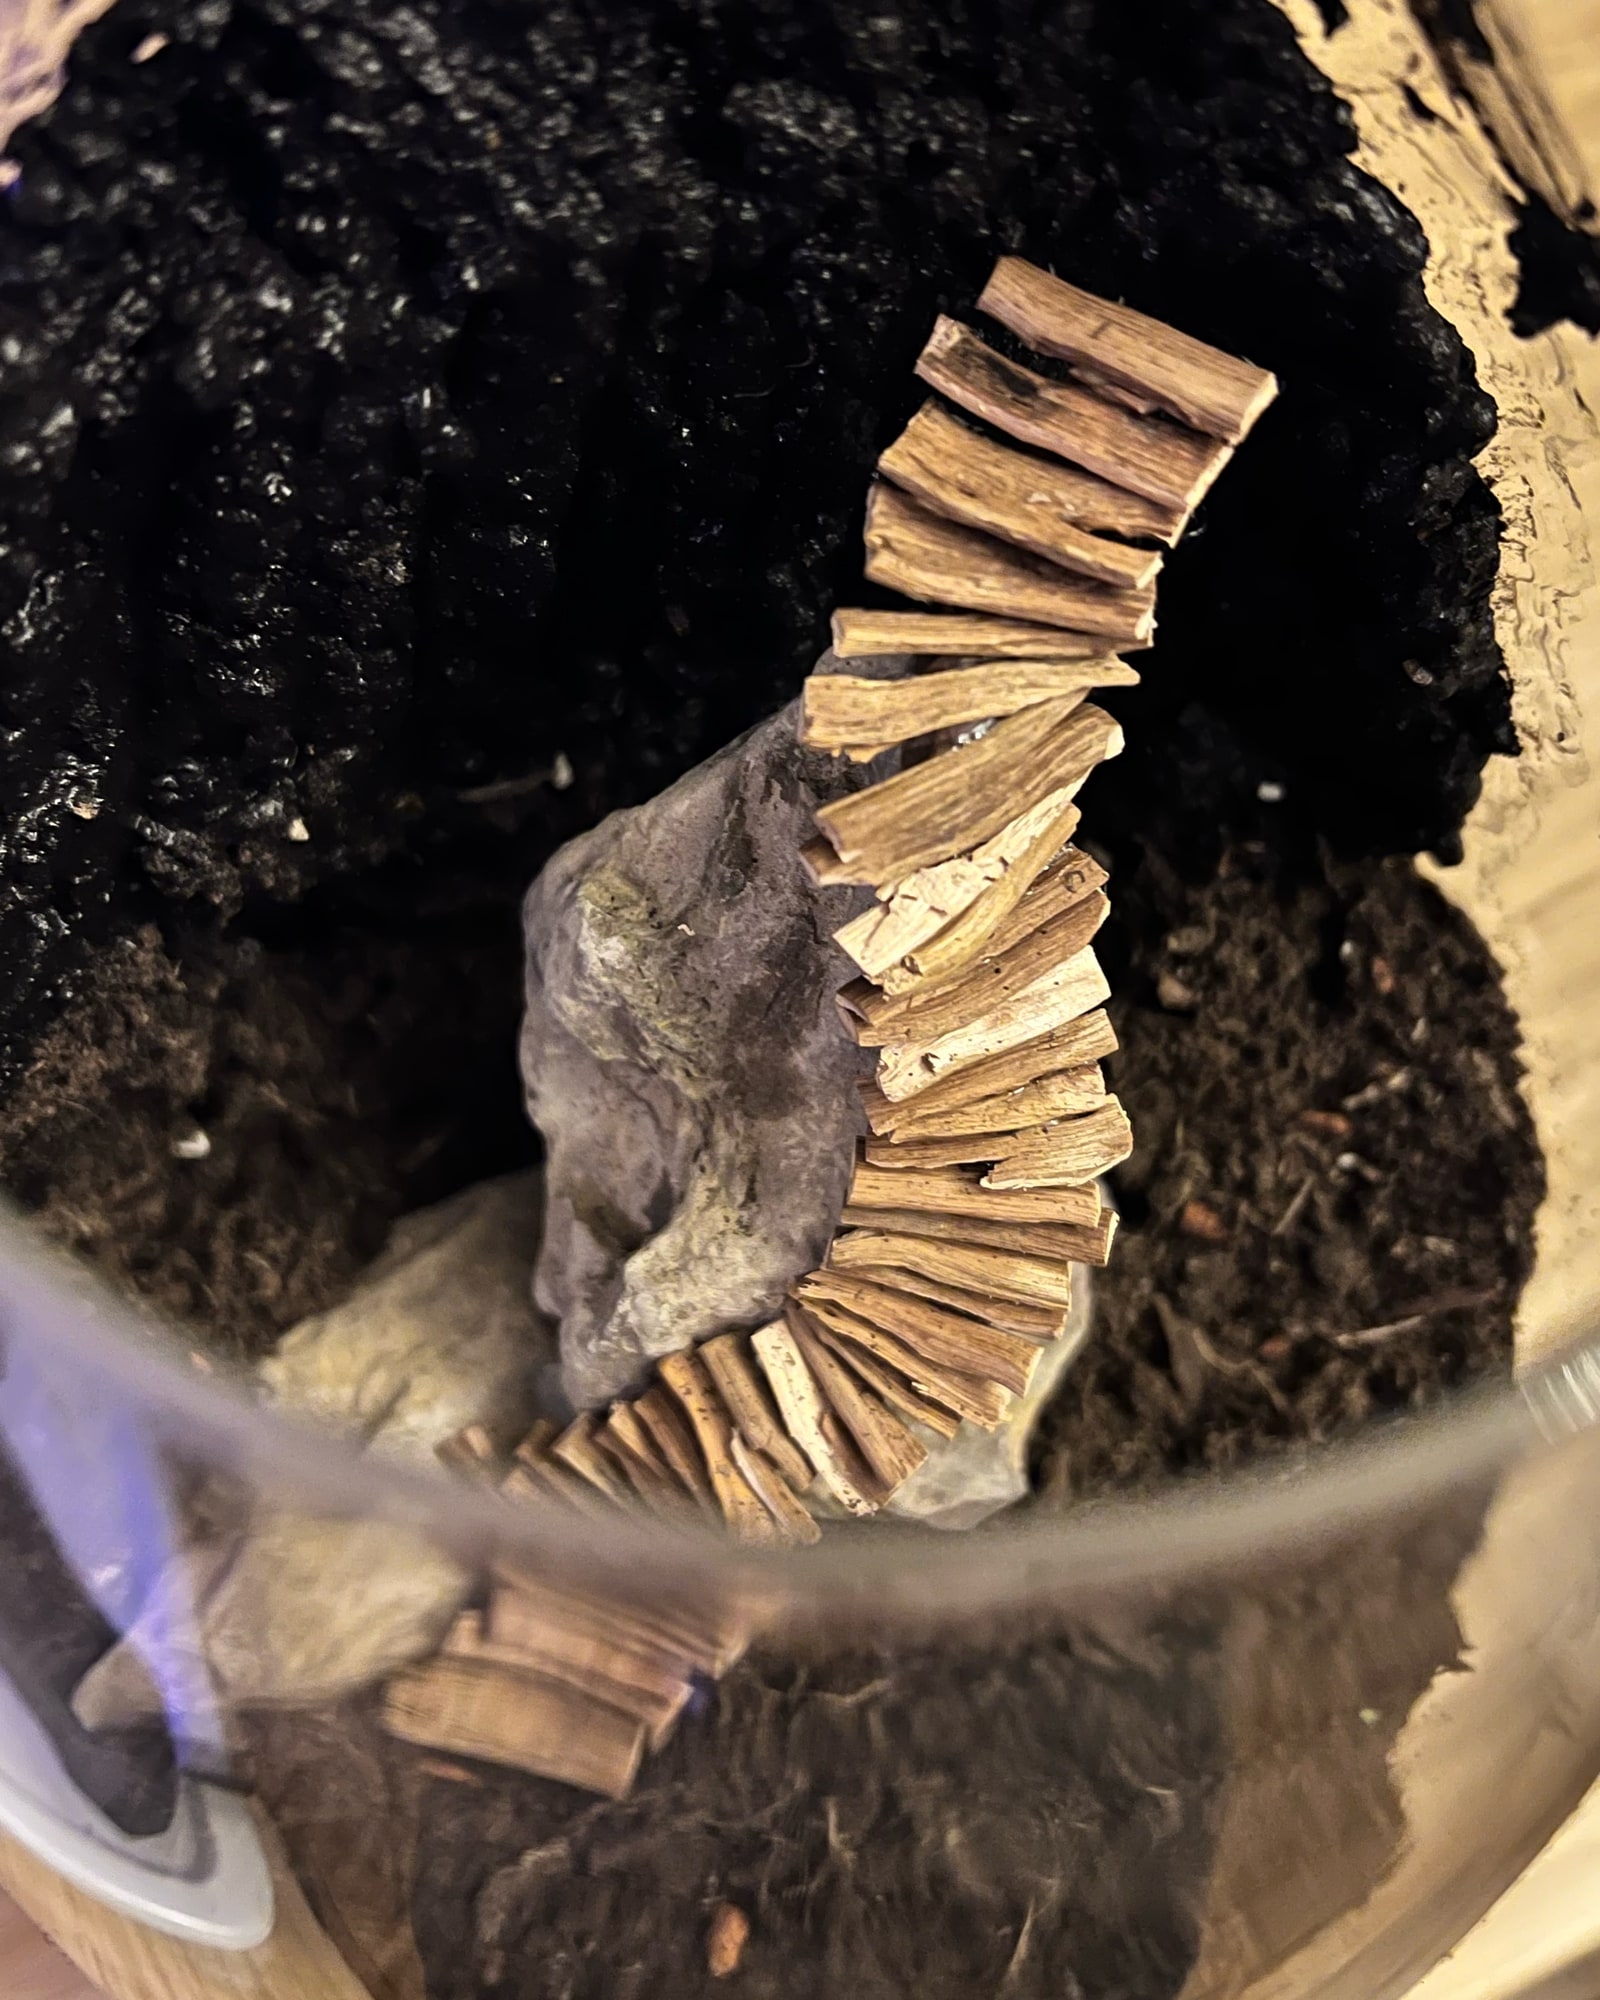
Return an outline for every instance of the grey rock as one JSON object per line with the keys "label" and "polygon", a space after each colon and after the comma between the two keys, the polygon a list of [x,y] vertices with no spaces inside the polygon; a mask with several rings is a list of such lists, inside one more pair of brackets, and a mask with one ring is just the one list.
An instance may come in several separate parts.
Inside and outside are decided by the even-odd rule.
{"label": "grey rock", "polygon": [[830,936],[869,900],[869,890],[817,890],[798,861],[819,804],[870,782],[868,770],[801,747],[795,704],[744,736],[647,804],[614,814],[554,856],[526,897],[527,1010],[520,1054],[529,1112],[546,1140],[546,1211],[535,1298],[560,1323],[564,1386],[574,1406],[592,1406],[642,1384],[655,1358],[726,1329],[756,1327],[772,1316],[789,1281],[817,1263],[835,1228],[862,1119],[854,1084],[871,1062],[842,1031],[833,996],[854,970]]}
{"label": "grey rock", "polygon": [[928,1436],[929,1457],[896,1494],[886,1510],[891,1514],[945,1530],[969,1529],[1019,1501],[1031,1488],[1028,1471],[1029,1444],[1038,1419],[1087,1343],[1092,1319],[1092,1271],[1085,1265],[1074,1272],[1072,1305],[1065,1329],[1042,1355],[1026,1395],[1013,1399],[1002,1422],[993,1433],[966,1422],[953,1440],[943,1441]]}

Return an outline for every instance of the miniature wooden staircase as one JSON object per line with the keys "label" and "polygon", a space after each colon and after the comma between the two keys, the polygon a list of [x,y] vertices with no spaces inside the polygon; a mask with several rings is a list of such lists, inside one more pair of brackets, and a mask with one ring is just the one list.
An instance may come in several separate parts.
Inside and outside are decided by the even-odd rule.
{"label": "miniature wooden staircase", "polygon": [[[1114,652],[1150,644],[1161,546],[1170,546],[1277,389],[1271,374],[1008,256],[997,264],[979,308],[1068,371],[1065,380],[1017,364],[942,316],[917,365],[936,394],[882,456],[866,514],[866,577],[940,611],[839,610],[832,661],[913,655],[932,669],[888,680],[829,669],[811,676],[801,699],[801,740],[859,763],[915,745],[899,771],[824,808],[802,860],[817,883],[871,885],[877,904],[835,934],[861,975],[839,993],[842,1030],[879,1052],[846,1204],[823,1267],[797,1278],[778,1321],[663,1358],[646,1390],[566,1426],[538,1425],[505,1460],[484,1431],[465,1432],[448,1456],[508,1495],[552,1495],[579,1509],[625,1507],[711,1515],[750,1545],[816,1542],[816,1511],[872,1516],[964,1421],[995,1429],[1067,1322],[1074,1264],[1105,1265],[1116,1227],[1097,1180],[1132,1151],[1132,1131],[1098,1064],[1116,1048],[1093,940],[1109,909],[1100,865],[1072,844],[1082,783],[1124,744],[1120,726],[1088,696],[1139,679]],[[726,1671],[743,1638],[514,1577],[496,1581],[485,1611],[465,1614],[437,1658],[390,1683],[384,1716],[397,1736],[620,1795],[687,1703],[695,1677]],[[954,414],[953,404],[1015,442],[1003,443]]]}

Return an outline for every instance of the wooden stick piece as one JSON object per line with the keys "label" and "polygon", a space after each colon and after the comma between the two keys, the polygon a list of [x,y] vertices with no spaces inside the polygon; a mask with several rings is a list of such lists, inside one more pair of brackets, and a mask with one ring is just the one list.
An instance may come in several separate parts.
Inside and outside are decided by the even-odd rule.
{"label": "wooden stick piece", "polygon": [[901,1143],[889,1139],[871,1138],[864,1143],[863,1157],[868,1165],[895,1171],[930,1171],[957,1165],[994,1164],[1014,1147],[1023,1132],[1019,1131],[983,1132],[964,1136],[921,1140],[910,1138]]}
{"label": "wooden stick piece", "polygon": [[803,1494],[813,1482],[815,1471],[798,1446],[786,1432],[769,1399],[745,1335],[725,1334],[703,1343],[697,1352],[733,1417],[738,1430],[751,1447],[771,1461],[795,1492]]}
{"label": "wooden stick piece", "polygon": [[[1010,910],[1000,908],[987,938],[983,939],[971,962],[1001,957],[1105,883],[1105,870],[1090,856],[1071,846],[1064,847],[1027,889],[1020,891]],[[876,1021],[905,1011],[905,1003],[918,997],[953,989],[956,981],[969,976],[966,965],[943,977],[927,976],[917,970],[925,955],[923,947],[915,947],[877,976],[876,985],[858,979],[840,990],[841,1003],[865,1020]],[[1006,877],[996,876],[993,886],[1001,886]],[[1043,828],[1038,840],[1045,845]]]}
{"label": "wooden stick piece", "polygon": [[639,1466],[656,1480],[662,1493],[678,1494],[680,1484],[632,1403],[624,1398],[610,1404],[606,1428]]}
{"label": "wooden stick piece", "polygon": [[[954,1141],[969,1134],[1026,1129],[1097,1109],[1107,1096],[1103,1075],[1098,1063],[1045,1075],[1010,1092],[889,1126],[889,1146],[926,1145],[939,1140]],[[874,1153],[869,1145],[867,1157],[872,1164],[888,1164],[888,1160]],[[869,1119],[879,1128],[869,1105]],[[921,1098],[909,1100],[914,1108]]]}
{"label": "wooden stick piece", "polygon": [[1010,867],[1047,825],[1060,824],[1063,839],[1070,838],[1080,818],[1072,799],[1075,785],[1051,791],[970,853],[958,855],[938,865],[917,870],[895,886],[887,898],[835,932],[835,940],[871,979],[886,980],[919,944],[934,936]]}
{"label": "wooden stick piece", "polygon": [[841,659],[910,655],[1025,658],[1094,657],[1105,653],[1104,641],[1092,634],[1067,632],[1029,622],[970,615],[846,608],[832,614],[833,652]]}
{"label": "wooden stick piece", "polygon": [[486,1426],[475,1422],[436,1445],[436,1456],[442,1465],[457,1473],[494,1477],[499,1471],[501,1454]]}
{"label": "wooden stick piece", "polygon": [[979,1376],[1017,1394],[1025,1393],[1042,1349],[1032,1340],[868,1281],[850,1272],[829,1270],[811,1274],[795,1287],[797,1299],[808,1312],[832,1304],[895,1336],[933,1362],[953,1370]]}
{"label": "wooden stick piece", "polygon": [[1143,416],[1116,406],[1084,388],[1050,380],[999,355],[968,328],[942,315],[916,366],[919,376],[951,400],[1011,436],[1094,472],[1114,483],[1178,511],[1183,525],[1232,456],[1231,446],[1156,416]]}
{"label": "wooden stick piece", "polygon": [[[908,972],[927,983],[949,980],[992,950],[1005,949],[995,934],[1018,907],[1037,878],[1065,842],[1066,812],[1041,830],[1027,850],[945,928],[907,954]],[[1103,882],[1106,872],[1085,855],[1075,878],[1089,883],[1092,870]]]}
{"label": "wooden stick piece", "polygon": [[1052,968],[1032,984],[974,1020],[929,1039],[891,1043],[884,1046],[876,1073],[879,1087],[889,1099],[912,1098],[944,1074],[1035,1039],[1100,1006],[1109,996],[1109,985],[1092,948],[1086,948]]}
{"label": "wooden stick piece", "polygon": [[1094,1224],[1001,1221],[912,1210],[846,1206],[841,1218],[840,1230],[863,1230],[883,1235],[915,1237],[937,1242],[964,1243],[1042,1257],[1054,1261],[1105,1265],[1116,1224],[1115,1211],[1104,1207]]}
{"label": "wooden stick piece", "polygon": [[821,1530],[776,1465],[762,1452],[750,1446],[738,1431],[734,1430],[731,1437],[731,1449],[737,1468],[770,1511],[783,1540],[795,1545],[813,1545],[820,1540]]}
{"label": "wooden stick piece", "polygon": [[991,1191],[975,1178],[953,1171],[941,1173],[892,1171],[857,1162],[846,1199],[851,1207],[897,1209],[1000,1222],[1092,1225],[1098,1221],[1101,1205],[1098,1191],[1092,1186],[1010,1192]]}
{"label": "wooden stick piece", "polygon": [[550,1455],[550,1446],[556,1433],[554,1425],[542,1420],[517,1447],[498,1490],[512,1501],[559,1499],[590,1516],[603,1511],[605,1504],[593,1483]]}
{"label": "wooden stick piece", "polygon": [[720,1508],[693,1433],[686,1424],[678,1406],[658,1382],[635,1399],[634,1407],[661,1455],[678,1481],[702,1506],[720,1513]]}
{"label": "wooden stick piece", "polygon": [[[1066,1320],[1061,1309],[971,1291],[909,1268],[910,1256],[899,1262],[873,1262],[873,1257],[884,1254],[874,1249],[869,1255],[839,1263],[838,1268],[853,1269],[890,1288],[925,1298],[1009,1331],[1018,1332],[1036,1340],[1051,1341],[1060,1336]],[[882,1238],[886,1242],[907,1241],[918,1245],[919,1239]]]}
{"label": "wooden stick piece", "polygon": [[904,1377],[812,1315],[810,1323],[817,1338],[840,1365],[847,1368],[886,1405],[947,1441],[959,1433],[961,1419],[956,1413],[920,1395]]}
{"label": "wooden stick piece", "polygon": [[946,519],[891,485],[877,483],[869,493],[865,525],[866,577],[882,586],[928,602],[948,604],[993,615],[1036,621],[1072,631],[1098,633],[1133,648],[1150,644],[1155,628],[1154,588],[1114,590],[1105,585],[1073,577],[1051,563]]}
{"label": "wooden stick piece", "polygon": [[742,1654],[748,1636],[741,1622],[717,1616],[705,1617],[675,1601],[664,1607],[659,1599],[594,1593],[512,1569],[491,1595],[484,1630],[496,1643],[538,1647],[552,1628],[590,1635],[595,1644],[637,1652],[647,1659],[661,1659],[674,1673],[720,1675]]}
{"label": "wooden stick piece", "polygon": [[597,1422],[591,1434],[593,1448],[618,1481],[626,1504],[652,1503],[655,1498],[649,1473],[637,1461],[612,1431],[608,1418]]}
{"label": "wooden stick piece", "polygon": [[813,1298],[807,1308],[810,1318],[822,1328],[885,1364],[906,1380],[920,1396],[946,1409],[954,1419],[971,1421],[990,1432],[999,1426],[1010,1403],[1010,1393],[991,1380],[934,1362],[892,1334],[831,1301]]}
{"label": "wooden stick piece", "polygon": [[620,1799],[629,1792],[642,1757],[647,1731],[638,1719],[570,1687],[485,1662],[442,1657],[391,1679],[385,1693],[381,1720],[389,1734],[422,1747],[482,1759]]}
{"label": "wooden stick piece", "polygon": [[1114,384],[1145,398],[1185,423],[1236,446],[1278,394],[1274,375],[1131,308],[1100,299],[1018,258],[1001,257],[979,301],[979,308],[1039,351],[1075,363],[1086,378]]}
{"label": "wooden stick piece", "polygon": [[854,1439],[859,1450],[891,1495],[927,1460],[927,1446],[826,1347],[803,1310],[790,1301],[786,1306],[785,1315],[789,1328],[828,1401]]}
{"label": "wooden stick piece", "polygon": [[751,1344],[771,1387],[787,1430],[817,1469],[822,1482],[832,1497],[852,1515],[866,1517],[878,1511],[883,1499],[875,1476],[834,1425],[830,1426],[822,1392],[789,1326],[775,1323],[754,1332]]}
{"label": "wooden stick piece", "polygon": [[873,1086],[863,1088],[863,1100],[874,1130],[894,1130],[957,1106],[1000,1095],[1056,1071],[1097,1060],[1116,1051],[1117,1040],[1104,1011],[1097,1009],[1057,1026],[1040,1037],[945,1074],[908,1099],[890,1100]]}
{"label": "wooden stick piece", "polygon": [[1090,660],[1000,661],[889,680],[838,673],[812,673],[802,688],[802,741],[835,751],[868,744],[880,748],[937,731],[1010,714],[1042,702],[1083,695],[1093,688],[1138,685],[1138,673],[1110,655]]}
{"label": "wooden stick piece", "polygon": [[466,1614],[453,1629],[442,1650],[446,1657],[471,1659],[566,1684],[632,1716],[645,1725],[651,1749],[661,1747],[690,1698],[691,1686],[687,1673],[660,1658],[607,1646],[588,1630],[552,1626],[542,1633],[537,1644],[509,1643],[486,1632],[477,1614]]}
{"label": "wooden stick piece", "polygon": [[619,1504],[627,1504],[629,1497],[627,1486],[597,1445],[595,1436],[599,1421],[593,1412],[584,1412],[548,1446],[551,1456],[574,1472],[607,1498]]}
{"label": "wooden stick piece", "polygon": [[978,961],[1003,957],[1106,883],[1106,871],[1091,855],[1067,845],[1054,855],[1026,889],[1021,889],[1011,908],[1001,910],[987,939],[966,966],[958,967],[948,974],[926,974],[920,971],[931,947],[918,947],[884,976],[884,989],[890,1000],[914,1003],[920,996],[953,989],[957,981],[965,981]]}
{"label": "wooden stick piece", "polygon": [[897,1265],[947,1283],[969,1293],[1068,1311],[1072,1298],[1072,1266],[1068,1263],[976,1246],[939,1243],[913,1237],[867,1234],[839,1238],[830,1250],[830,1269],[868,1271],[868,1265]]}
{"label": "wooden stick piece", "polygon": [[984,956],[957,979],[947,984],[919,985],[900,997],[888,997],[858,1029],[857,1038],[865,1046],[914,1043],[928,1044],[996,1015],[998,1010],[1085,951],[1109,913],[1109,899],[1097,889],[1077,898],[1040,927],[994,957]]}
{"label": "wooden stick piece", "polygon": [[1110,483],[1043,458],[995,444],[930,400],[880,459],[878,471],[934,511],[962,525],[994,535],[1062,567],[1118,588],[1145,588],[1154,582],[1162,561],[1159,553],[1100,537],[1085,530],[1096,525],[1124,533],[1151,534],[1149,524],[1129,525],[1145,509],[1173,534],[1178,516]]}
{"label": "wooden stick piece", "polygon": [[980,740],[951,749],[869,788],[819,808],[817,822],[856,880],[876,884],[897,883],[915,870],[937,863],[986,841],[1048,793],[1080,783],[1100,763],[1123,748],[1122,727],[1096,705],[1068,699],[1033,706],[1002,721]]}
{"label": "wooden stick piece", "polygon": [[1019,1143],[984,1175],[983,1186],[1006,1190],[1076,1185],[1091,1180],[1128,1157],[1133,1149],[1133,1133],[1119,1101],[1112,1095],[1100,1108],[1079,1118],[1065,1120],[1035,1133],[1019,1135]]}
{"label": "wooden stick piece", "polygon": [[731,1453],[732,1420],[717,1394],[710,1377],[691,1350],[664,1355],[658,1364],[658,1376],[679,1400],[695,1433],[724,1519],[739,1540],[758,1545],[770,1544],[778,1539],[776,1521],[739,1471]]}

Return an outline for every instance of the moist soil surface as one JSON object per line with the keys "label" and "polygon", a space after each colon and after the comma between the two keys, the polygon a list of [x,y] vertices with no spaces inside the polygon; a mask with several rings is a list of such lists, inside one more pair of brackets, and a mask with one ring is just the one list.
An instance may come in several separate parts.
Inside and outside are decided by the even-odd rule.
{"label": "moist soil surface", "polygon": [[[733,1900],[756,1924],[742,1978],[751,1993],[1101,1993],[1143,2000],[1176,1992],[1194,1951],[1229,1751],[1228,1602],[1126,1634],[1048,1630],[870,1654],[752,1657],[713,1689],[621,1806],[482,1766],[452,1771],[382,1737],[363,1704],[263,1730],[259,1775],[333,1933],[350,1943],[328,1890],[332,1854],[347,1878],[366,1846],[372,1881],[396,1871],[370,1840],[412,1823],[418,1844],[410,1918],[434,2000],[640,1993],[666,1975],[675,1993],[708,1987],[703,1940],[712,1903]],[[1097,1279],[1096,1333],[1038,1434],[1039,1506],[1328,1437],[1510,1364],[1512,1307],[1528,1269],[1543,1166],[1518,1089],[1517,1031],[1485,945],[1407,862],[1332,863],[1309,837],[1266,824],[1187,878],[1169,855],[1149,848],[1118,868],[1105,950],[1122,1048],[1114,1067],[1139,1140],[1114,1189],[1125,1220],[1112,1268]],[[47,1227],[206,1340],[246,1355],[340,1293],[392,1214],[444,1190],[496,1090],[509,1089],[518,946],[512,905],[487,890],[444,906],[423,938],[330,931],[314,950],[208,939],[175,958],[154,934],[103,960],[96,989],[64,1019],[0,1123],[0,1157]],[[1373,1549],[1286,1611],[1264,1598],[1277,1667],[1315,1632],[1352,1690],[1301,1778],[1354,1812],[1363,1864],[1379,1867],[1399,1826],[1383,1759],[1407,1708],[1459,1645],[1447,1590],[1477,1531],[1473,1506]],[[448,1014],[438,968],[482,1013]],[[289,1745],[314,1728],[318,1756],[298,1766]],[[384,1804],[394,1791],[421,1802],[409,1823]],[[211,1142],[203,1159],[173,1155],[198,1130]],[[527,1143],[511,1122],[499,1143],[503,1163]]]}

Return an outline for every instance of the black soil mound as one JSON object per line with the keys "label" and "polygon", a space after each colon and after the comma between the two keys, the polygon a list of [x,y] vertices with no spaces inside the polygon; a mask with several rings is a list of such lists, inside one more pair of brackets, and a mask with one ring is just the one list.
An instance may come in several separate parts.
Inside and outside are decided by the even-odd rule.
{"label": "black soil mound", "polygon": [[1288,386],[1169,569],[1150,689],[1128,708],[1141,746],[1101,808],[1129,826],[1183,786],[1204,711],[1293,773],[1304,808],[1346,849],[1448,848],[1488,752],[1509,746],[1506,697],[1487,611],[1498,515],[1471,462],[1494,418],[1456,334],[1424,302],[1422,234],[1402,206],[1349,164],[1353,127],[1270,0],[1079,0],[1057,7],[621,0],[602,8],[427,0],[398,11],[344,0],[130,0],[80,40],[62,102],[20,136],[0,253],[0,777],[0,1060],[24,1053],[99,936],[188,907],[246,919],[392,857],[412,873],[472,854],[486,808],[461,793],[574,766],[571,824],[650,792],[793,691],[859,576],[858,528],[869,465],[917,400],[910,364],[938,309],[968,312],[996,251],[1014,248],[1276,368]]}

